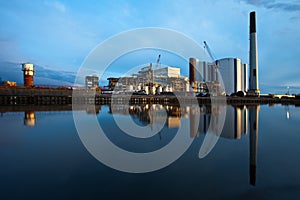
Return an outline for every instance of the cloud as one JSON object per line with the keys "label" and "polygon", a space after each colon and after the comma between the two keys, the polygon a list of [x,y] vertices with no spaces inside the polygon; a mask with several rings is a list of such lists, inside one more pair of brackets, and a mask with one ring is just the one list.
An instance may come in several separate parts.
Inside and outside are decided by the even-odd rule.
{"label": "cloud", "polygon": [[58,1],[45,1],[45,5],[49,7],[51,7],[55,9],[60,12],[64,13],[66,10],[65,5],[62,3]]}
{"label": "cloud", "polygon": [[293,16],[295,17],[291,17],[290,20],[293,21],[299,21],[300,20],[300,16]]}
{"label": "cloud", "polygon": [[300,5],[299,3],[289,2],[280,2],[273,0],[274,1],[264,0],[241,0],[249,4],[260,7],[265,7],[267,9],[274,9],[279,10],[292,12],[295,11],[300,11]]}

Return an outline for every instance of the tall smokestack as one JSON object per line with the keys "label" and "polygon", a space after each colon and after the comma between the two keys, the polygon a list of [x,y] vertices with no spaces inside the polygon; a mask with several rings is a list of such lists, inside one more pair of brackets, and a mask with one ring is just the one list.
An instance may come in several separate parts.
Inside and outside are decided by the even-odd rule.
{"label": "tall smokestack", "polygon": [[193,89],[195,92],[196,88],[196,64],[197,62],[195,58],[190,58],[189,61],[189,79],[190,85]]}
{"label": "tall smokestack", "polygon": [[258,56],[257,45],[256,26],[256,14],[255,12],[251,12],[250,15],[250,52],[249,59],[250,71],[250,75],[249,92],[254,94],[259,95],[260,93],[259,87],[258,84]]}

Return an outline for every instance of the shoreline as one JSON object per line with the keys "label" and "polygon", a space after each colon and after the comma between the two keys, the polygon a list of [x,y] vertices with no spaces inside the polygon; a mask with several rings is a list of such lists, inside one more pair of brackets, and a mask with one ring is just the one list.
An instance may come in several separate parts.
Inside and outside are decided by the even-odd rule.
{"label": "shoreline", "polygon": [[74,90],[66,88],[0,88],[0,107],[9,106],[56,106],[77,105],[81,106],[88,105],[98,105],[119,104],[130,104],[134,105],[139,104],[146,104],[179,105],[179,98],[181,103],[188,104],[194,104],[196,99],[199,105],[210,105],[212,101],[215,103],[226,103],[229,105],[248,105],[267,104],[271,105],[276,104],[300,106],[300,98],[281,98],[268,96],[252,97],[227,97],[223,96],[217,97],[195,97],[191,96],[191,93],[178,93],[167,95],[143,95],[121,94],[101,94],[101,91],[93,90]]}

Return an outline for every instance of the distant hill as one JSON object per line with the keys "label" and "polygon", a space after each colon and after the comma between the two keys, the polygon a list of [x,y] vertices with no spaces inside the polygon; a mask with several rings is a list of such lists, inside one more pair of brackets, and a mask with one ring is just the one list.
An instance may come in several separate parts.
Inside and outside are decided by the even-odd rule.
{"label": "distant hill", "polygon": [[[74,82],[76,76],[75,72],[62,71],[54,70],[37,65],[35,65],[36,74],[35,75],[34,79],[35,85],[39,85],[60,86],[72,86]],[[0,62],[0,77],[2,81],[7,80],[17,82],[18,86],[23,84],[23,73],[21,70],[21,66],[19,63],[5,62]]]}

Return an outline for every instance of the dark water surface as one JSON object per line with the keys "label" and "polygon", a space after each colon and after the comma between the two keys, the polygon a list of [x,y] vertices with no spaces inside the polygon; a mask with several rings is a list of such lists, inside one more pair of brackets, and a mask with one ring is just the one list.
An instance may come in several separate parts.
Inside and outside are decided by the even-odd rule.
{"label": "dark water surface", "polygon": [[[75,128],[72,111],[22,112],[5,112],[0,114],[0,199],[300,199],[300,108],[279,106],[270,107],[265,105],[254,108],[254,116],[259,118],[251,122],[250,110],[244,106],[235,107],[229,106],[227,110],[225,124],[221,136],[212,150],[201,160],[198,155],[210,120],[210,115],[214,112],[204,107],[199,118],[199,127],[195,133],[190,130],[186,132],[195,140],[185,153],[177,160],[165,168],[150,173],[129,173],[121,172],[106,166],[93,157],[84,146]],[[96,116],[107,136],[112,142],[126,150],[134,152],[149,152],[163,147],[172,141],[182,123],[179,119],[179,115],[186,120],[192,121],[191,110],[185,110],[185,116],[176,112],[178,108],[168,108],[168,119],[160,133],[146,139],[134,138],[122,132],[113,120],[113,116],[124,118],[132,118],[135,123],[141,126],[151,125],[155,129],[156,125],[163,122],[158,114],[154,118],[141,108],[133,108],[127,107],[114,110],[107,106],[102,106],[99,112]],[[85,111],[73,111],[88,116],[95,116]]]}

